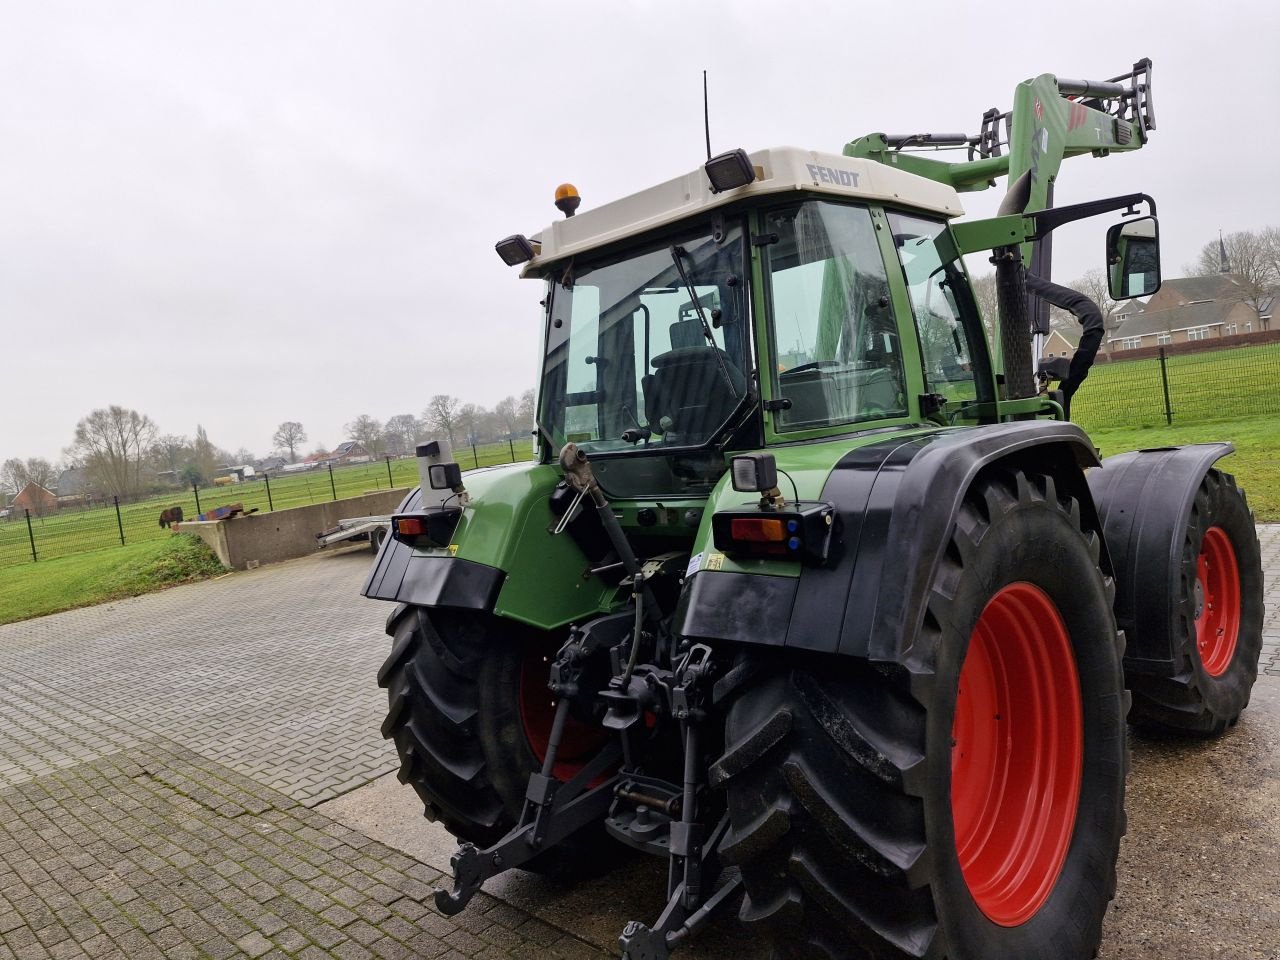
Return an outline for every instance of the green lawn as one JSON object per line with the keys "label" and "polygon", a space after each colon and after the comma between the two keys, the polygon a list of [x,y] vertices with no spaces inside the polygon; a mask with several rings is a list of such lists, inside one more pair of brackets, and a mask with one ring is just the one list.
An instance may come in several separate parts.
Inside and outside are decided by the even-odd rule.
{"label": "green lawn", "polygon": [[163,541],[135,544],[6,569],[0,579],[0,623],[8,623],[69,609],[142,594],[181,583],[196,581],[226,572],[210,548],[194,536],[167,535]]}
{"label": "green lawn", "polygon": [[[1240,486],[1244,488],[1258,521],[1280,522],[1280,414],[1221,422],[1176,424],[1169,426],[1101,428],[1088,431],[1104,457],[1137,449],[1225,440],[1233,442],[1237,451],[1219,463],[1221,468],[1235,475]],[[1088,390],[1091,376],[1080,392]]]}
{"label": "green lawn", "polygon": [[[121,545],[121,527],[127,544],[167,539],[170,533],[158,525],[159,513],[169,506],[180,505],[187,520],[197,517],[196,497],[189,488],[121,506],[119,521],[112,506],[81,509],[70,507],[45,517],[32,517],[30,533],[22,516],[0,522],[0,568],[31,562],[31,539],[40,561]],[[199,489],[199,502],[201,511],[236,502],[263,512],[331,500],[345,498],[392,488],[409,488],[418,484],[417,461],[413,457],[391,461],[389,475],[386,461],[334,468],[332,482],[326,468],[237,484]],[[511,462],[513,450],[517,459],[531,457],[531,443],[523,441],[509,444],[505,442],[479,446],[474,456],[470,447],[454,451],[463,469]]]}
{"label": "green lawn", "polygon": [[[1170,356],[1166,360],[1170,404],[1174,425],[1257,417],[1262,414],[1280,414],[1280,396],[1273,388],[1280,376],[1280,343]],[[1166,414],[1159,358],[1095,364],[1072,404],[1072,417],[1088,429],[1166,425]]]}

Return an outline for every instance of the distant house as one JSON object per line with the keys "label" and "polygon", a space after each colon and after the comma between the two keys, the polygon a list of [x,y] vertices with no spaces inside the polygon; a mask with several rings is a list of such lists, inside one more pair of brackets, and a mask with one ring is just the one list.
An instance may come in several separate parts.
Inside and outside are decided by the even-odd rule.
{"label": "distant house", "polygon": [[357,441],[345,441],[337,446],[329,456],[334,463],[357,463],[368,462],[371,458],[367,449]]}
{"label": "distant house", "polygon": [[18,494],[14,497],[11,509],[18,510],[26,510],[35,515],[41,516],[54,511],[58,508],[58,498],[56,494],[41,485],[34,483],[27,483]]}
{"label": "distant house", "polygon": [[277,471],[281,469],[289,463],[287,459],[277,456],[263,458],[254,464],[259,472],[272,471]]}
{"label": "distant house", "polygon": [[82,497],[89,492],[89,479],[87,471],[82,468],[69,468],[62,471],[55,485],[58,498],[69,498]]}
{"label": "distant house", "polygon": [[1069,357],[1074,354],[1077,344],[1068,339],[1061,331],[1054,329],[1045,341],[1041,356],[1047,359],[1065,356]]}
{"label": "distant house", "polygon": [[1140,310],[1127,311],[1106,342],[1110,350],[1119,351],[1200,341],[1239,335],[1267,329],[1270,317],[1261,318],[1243,298],[1245,290],[1239,280],[1228,273],[1209,276],[1171,279],[1164,280],[1160,290],[1150,298]]}

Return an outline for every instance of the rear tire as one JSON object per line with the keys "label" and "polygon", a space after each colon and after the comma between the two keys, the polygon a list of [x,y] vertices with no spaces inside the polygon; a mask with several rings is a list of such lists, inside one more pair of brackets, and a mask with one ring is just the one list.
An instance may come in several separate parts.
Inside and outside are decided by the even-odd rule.
{"label": "rear tire", "polygon": [[[382,727],[383,736],[394,741],[401,760],[399,780],[412,786],[423,801],[427,818],[440,821],[454,836],[483,848],[494,844],[519,821],[530,773],[539,771],[554,708],[546,683],[556,646],[551,636],[472,611],[412,608],[396,624],[392,652],[378,673],[378,683],[388,691],[389,711]],[[604,744],[604,732],[570,718],[556,768],[556,777],[567,779]],[[579,855],[574,837],[525,865],[525,869],[557,873]]]}
{"label": "rear tire", "polygon": [[1051,477],[1010,472],[980,477],[963,504],[949,548],[936,573],[919,640],[902,665],[782,654],[729,709],[725,754],[713,768],[713,780],[726,786],[731,828],[724,847],[727,861],[740,865],[746,892],[740,918],[765,928],[778,958],[1022,958],[1065,960],[1094,956],[1107,904],[1114,894],[1127,759],[1121,639],[1112,614],[1112,587],[1099,570],[1099,536],[1081,529],[1078,504],[1058,497]]}
{"label": "rear tire", "polygon": [[1174,641],[1175,676],[1162,678],[1133,673],[1127,679],[1133,691],[1132,723],[1146,732],[1216,737],[1235,724],[1248,703],[1257,673],[1262,640],[1263,590],[1260,549],[1251,512],[1232,475],[1211,469],[1200,484],[1181,546],[1180,580],[1170,633]]}

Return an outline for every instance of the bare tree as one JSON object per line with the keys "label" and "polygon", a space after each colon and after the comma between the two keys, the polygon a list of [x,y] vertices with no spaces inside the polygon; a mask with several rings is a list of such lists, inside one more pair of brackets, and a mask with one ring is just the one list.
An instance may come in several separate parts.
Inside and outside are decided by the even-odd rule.
{"label": "bare tree", "polygon": [[288,450],[290,462],[296,462],[296,449],[307,441],[307,435],[301,423],[294,421],[285,421],[278,426],[273,436],[273,443],[278,448]]}
{"label": "bare tree", "polygon": [[999,315],[995,273],[989,273],[984,275],[971,278],[971,288],[985,327],[989,340],[994,340]]}
{"label": "bare tree", "polygon": [[247,448],[242,446],[241,448],[237,449],[229,460],[236,465],[252,465],[255,459],[254,453]]}
{"label": "bare tree", "polygon": [[399,414],[389,418],[385,426],[385,432],[388,452],[398,455],[412,454],[415,449],[416,442],[420,432],[420,421],[411,414]]}
{"label": "bare tree", "polygon": [[381,422],[366,414],[362,414],[353,421],[347,424],[344,429],[349,438],[359,443],[371,457],[380,457],[385,446],[384,437],[384,427]]}
{"label": "bare tree", "polygon": [[122,497],[132,496],[143,488],[143,468],[147,454],[155,442],[157,428],[150,418],[136,411],[113,405],[92,412],[77,423],[73,450],[83,462],[89,474],[105,492]]}
{"label": "bare tree", "polygon": [[451,444],[455,444],[455,434],[458,424],[457,420],[460,404],[458,398],[442,394],[432,396],[422,417],[432,429],[442,432],[447,436]]}
{"label": "bare tree", "polygon": [[477,444],[480,439],[480,429],[486,413],[483,407],[470,403],[462,405],[457,412],[455,420],[456,427],[460,431],[465,442],[471,445]]}
{"label": "bare tree", "polygon": [[151,456],[158,469],[170,471],[177,477],[185,463],[190,460],[193,452],[191,441],[186,437],[175,435],[164,435],[159,437],[153,445],[151,451]]}
{"label": "bare tree", "polygon": [[[1203,245],[1196,261],[1183,269],[1189,276],[1210,276],[1226,272],[1238,283],[1229,299],[1246,303],[1260,316],[1264,305],[1274,296],[1280,283],[1280,232],[1273,228],[1267,228],[1262,231],[1237,231]],[[1225,250],[1226,263],[1221,259]]]}
{"label": "bare tree", "polygon": [[536,420],[535,404],[536,400],[535,391],[531,388],[523,392],[519,398],[517,412],[519,420],[519,430],[530,430],[534,427]]}
{"label": "bare tree", "polygon": [[514,396],[508,396],[498,402],[493,411],[494,417],[498,426],[506,438],[513,438],[524,429],[520,416],[518,402]]}
{"label": "bare tree", "polygon": [[[1111,299],[1107,276],[1102,269],[1093,269],[1088,271],[1081,277],[1066,285],[1091,298],[1102,312],[1104,324],[1104,334],[1101,347],[1108,359],[1110,355],[1109,341],[1120,325],[1119,314],[1120,303]],[[1065,318],[1075,324],[1075,319],[1066,313]]]}
{"label": "bare tree", "polygon": [[184,475],[190,482],[207,483],[213,481],[219,462],[226,459],[220,456],[220,452],[209,439],[203,426],[198,424],[191,458]]}
{"label": "bare tree", "polygon": [[25,460],[14,458],[5,461],[0,470],[0,483],[11,495],[15,495],[30,483],[52,490],[60,471],[57,467],[44,458],[29,458]]}

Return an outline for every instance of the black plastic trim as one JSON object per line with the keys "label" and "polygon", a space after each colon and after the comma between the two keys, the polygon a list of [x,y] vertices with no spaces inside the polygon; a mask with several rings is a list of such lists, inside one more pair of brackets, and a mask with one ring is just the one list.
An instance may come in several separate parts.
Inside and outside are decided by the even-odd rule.
{"label": "black plastic trim", "polygon": [[[415,555],[414,549],[396,540],[388,539],[379,553],[361,590],[362,595],[369,598],[423,606],[492,610],[505,577],[502,570],[456,557]],[[421,507],[421,490],[415,488],[402,502],[396,513],[413,512]],[[388,621],[388,625],[400,610],[396,610]]]}
{"label": "black plastic trim", "polygon": [[1215,462],[1235,449],[1228,441],[1173,448],[1151,449],[1117,455],[1102,461],[1102,469],[1090,472],[1088,479],[1117,576],[1115,610],[1118,624],[1127,634],[1125,665],[1128,671],[1169,677],[1175,670],[1174,656],[1175,642],[1171,633],[1179,601],[1183,541],[1199,484]]}
{"label": "black plastic trim", "polygon": [[696,639],[725,640],[756,645],[782,646],[785,640],[797,589],[797,578],[712,571],[700,571],[685,584],[673,621],[675,632],[681,636]]}
{"label": "black plastic trim", "polygon": [[[835,505],[841,530],[827,567],[804,566],[798,579],[708,571],[697,573],[683,590],[674,624],[678,635],[842,654],[895,662],[908,660],[923,617],[926,596],[962,500],[981,469],[1006,458],[1052,474],[1061,491],[1078,499],[1085,529],[1102,530],[1083,471],[1100,463],[1093,448],[1079,426],[1059,421],[1031,421],[941,430],[908,438],[897,436],[852,450],[833,468],[820,498]],[[1106,573],[1112,569],[1104,548],[1100,562]]]}

